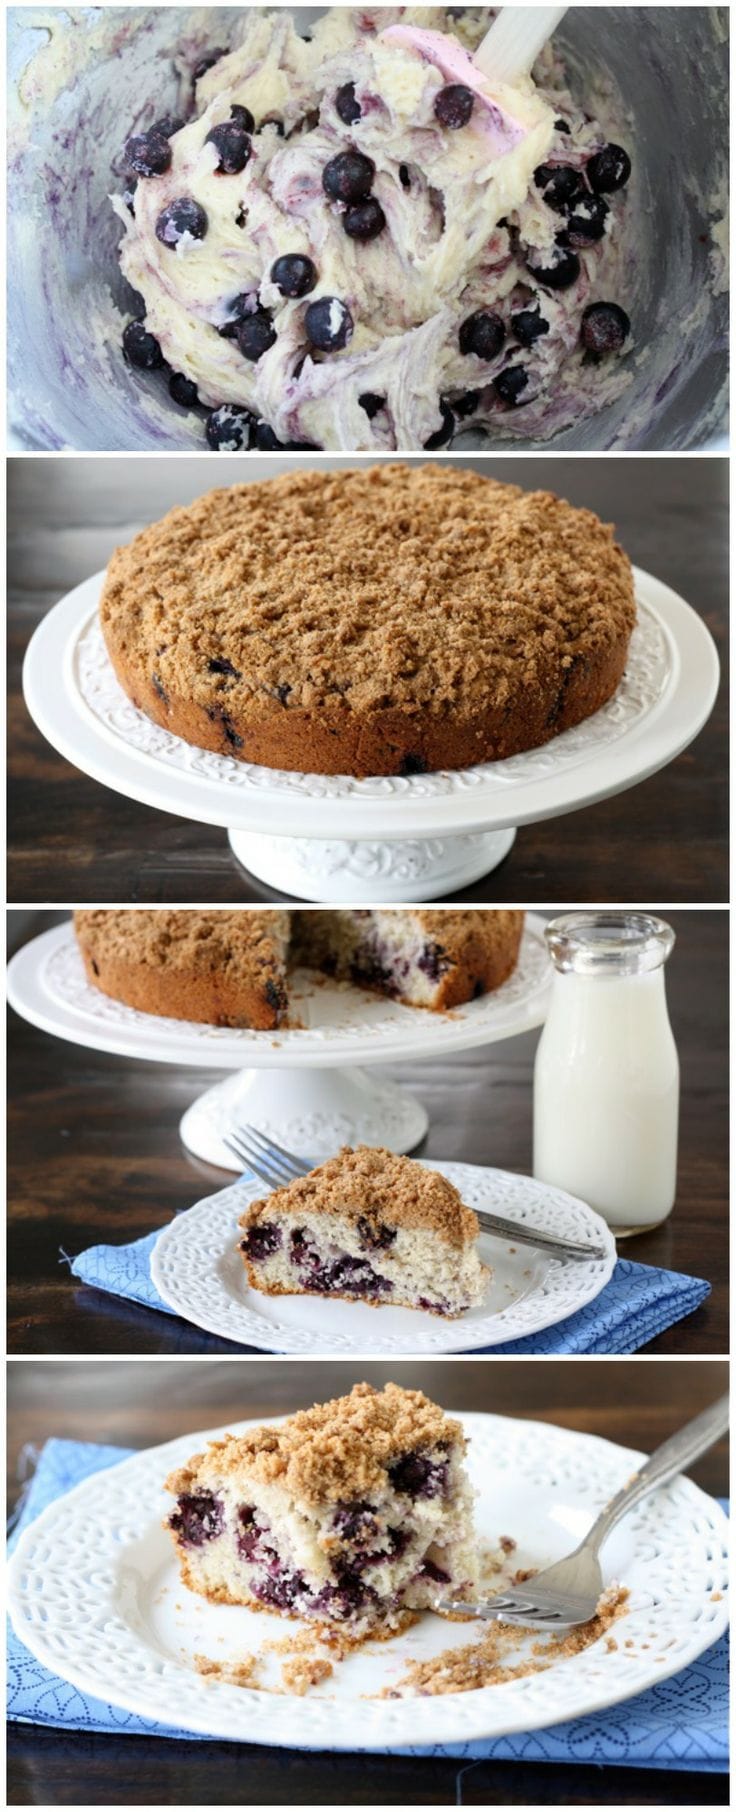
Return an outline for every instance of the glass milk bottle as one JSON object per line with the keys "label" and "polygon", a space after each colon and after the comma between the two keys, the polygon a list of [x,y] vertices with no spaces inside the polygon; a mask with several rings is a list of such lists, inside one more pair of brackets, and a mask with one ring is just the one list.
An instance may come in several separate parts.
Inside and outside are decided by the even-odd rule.
{"label": "glass milk bottle", "polygon": [[676,939],[666,922],[641,912],[579,912],[561,915],[548,923],[545,935],[554,966],[551,1005],[537,1050],[534,1083],[534,1176],[586,1201],[603,1216],[619,1237],[657,1226],[672,1211],[676,1189],[679,1063],[666,1005],[664,966]]}

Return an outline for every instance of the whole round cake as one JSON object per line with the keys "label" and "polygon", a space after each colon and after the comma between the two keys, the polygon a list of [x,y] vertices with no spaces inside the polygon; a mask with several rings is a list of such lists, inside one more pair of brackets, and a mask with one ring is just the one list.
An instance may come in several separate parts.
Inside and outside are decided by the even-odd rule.
{"label": "whole round cake", "polygon": [[468,471],[429,462],[419,467],[385,464],[369,469],[295,471],[275,479],[217,490],[165,516],[112,555],[102,595],[101,622],[109,655],[126,694],[147,716],[193,745],[275,769],[367,777],[461,768],[532,749],[598,711],[621,682],[636,614],[631,566],[608,524],[547,492],[527,492]]}

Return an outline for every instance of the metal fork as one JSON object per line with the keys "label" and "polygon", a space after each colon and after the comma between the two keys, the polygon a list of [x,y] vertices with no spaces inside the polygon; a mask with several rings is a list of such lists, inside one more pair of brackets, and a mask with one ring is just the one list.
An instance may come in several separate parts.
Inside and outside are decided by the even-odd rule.
{"label": "metal fork", "polygon": [[[270,1188],[279,1188],[300,1177],[306,1176],[313,1167],[286,1150],[251,1125],[222,1134],[224,1143],[240,1163],[252,1170],[256,1176]],[[521,1246],[531,1246],[559,1260],[601,1260],[607,1256],[606,1249],[598,1243],[581,1243],[559,1238],[525,1224],[517,1223],[481,1210],[476,1210],[478,1220],[483,1232]]]}
{"label": "metal fork", "polygon": [[438,1595],[433,1608],[444,1613],[453,1612],[489,1620],[556,1631],[586,1623],[594,1616],[605,1585],[598,1557],[602,1545],[621,1517],[659,1485],[663,1485],[709,1449],[728,1429],[728,1396],[724,1396],[658,1447],[641,1468],[607,1504],[580,1545],[569,1556],[538,1573],[526,1586],[486,1600],[470,1602]]}

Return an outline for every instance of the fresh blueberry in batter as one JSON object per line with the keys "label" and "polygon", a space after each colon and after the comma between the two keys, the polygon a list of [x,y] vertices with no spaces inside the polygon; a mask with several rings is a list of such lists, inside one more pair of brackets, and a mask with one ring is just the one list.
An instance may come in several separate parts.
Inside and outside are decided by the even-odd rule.
{"label": "fresh blueberry in batter", "polygon": [[455,419],[453,411],[444,400],[440,399],[439,406],[442,419],[440,427],[424,442],[425,450],[435,450],[448,444],[452,437],[455,426]]}
{"label": "fresh blueberry in batter", "polygon": [[538,339],[549,332],[549,323],[541,313],[537,303],[537,307],[528,307],[520,310],[511,316],[511,328],[515,338],[524,346],[530,346]]}
{"label": "fresh blueberry in batter", "polygon": [[251,141],[244,129],[235,122],[231,121],[214,126],[206,136],[205,143],[211,143],[215,146],[218,156],[216,173],[229,175],[238,174],[244,169],[251,155]]}
{"label": "fresh blueberry in batter", "polygon": [[255,445],[258,450],[281,450],[283,444],[278,439],[274,431],[266,421],[261,420],[256,423],[255,436]]}
{"label": "fresh blueberry in batter", "polygon": [[324,351],[341,350],[347,345],[354,332],[353,319],[345,304],[338,297],[324,296],[308,306],[305,321],[306,334],[311,346]]}
{"label": "fresh blueberry in batter", "polygon": [[377,237],[386,226],[386,219],[382,206],[375,197],[368,197],[365,201],[350,205],[343,215],[343,228],[348,236],[359,241],[368,241]]}
{"label": "fresh blueberry in batter", "polygon": [[481,399],[481,390],[467,390],[458,397],[454,397],[452,401],[452,408],[456,416],[461,419],[465,419],[473,415],[478,409]]}
{"label": "fresh blueberry in batter", "polygon": [[349,82],[342,85],[338,90],[335,96],[335,105],[337,113],[344,124],[349,125],[353,124],[361,117],[362,109],[356,97],[355,83]]}
{"label": "fresh blueberry in batter", "polygon": [[254,418],[248,410],[238,406],[225,404],[212,411],[207,418],[205,430],[207,442],[212,450],[231,452],[247,450],[251,443],[251,433],[254,426]]}
{"label": "fresh blueberry in batter", "polygon": [[581,321],[581,339],[586,351],[599,355],[619,351],[622,347],[631,330],[631,322],[625,311],[616,303],[598,302],[590,305],[584,310]]}
{"label": "fresh blueberry in batter", "polygon": [[166,246],[174,248],[184,239],[203,240],[206,234],[208,226],[206,211],[191,197],[180,197],[169,204],[157,218],[155,230],[157,239]]}
{"label": "fresh blueberry in batter", "polygon": [[248,134],[252,134],[255,130],[255,120],[251,111],[247,106],[240,104],[231,105],[230,114],[231,121],[239,126]]}
{"label": "fresh blueberry in batter", "polygon": [[600,151],[592,156],[587,163],[586,172],[591,186],[596,193],[607,193],[619,190],[628,182],[632,167],[630,157],[624,148],[610,142]]}
{"label": "fresh blueberry in batter", "polygon": [[316,266],[309,257],[299,254],[285,254],[275,260],[270,272],[271,280],[276,284],[282,295],[288,298],[299,298],[310,292],[315,287],[318,277]]}
{"label": "fresh blueberry in batter", "polygon": [[270,313],[264,309],[260,309],[244,317],[238,324],[235,337],[240,351],[247,360],[256,364],[266,351],[276,343],[277,335]]}
{"label": "fresh blueberry in batter", "polygon": [[503,345],[505,337],[505,326],[501,317],[492,310],[479,310],[465,319],[459,328],[459,341],[460,351],[464,354],[474,354],[481,359],[489,361],[497,357]]}
{"label": "fresh blueberry in batter", "polygon": [[578,280],[580,273],[580,261],[575,252],[558,244],[551,255],[551,263],[536,265],[528,260],[528,267],[532,275],[544,287],[555,290],[563,290],[570,287]]}
{"label": "fresh blueberry in batter", "polygon": [[517,406],[521,399],[523,392],[527,389],[529,381],[527,371],[522,366],[508,366],[497,375],[493,382],[494,391],[501,402],[508,406],[513,407]]}
{"label": "fresh blueberry in batter", "polygon": [[534,173],[535,186],[541,191],[544,203],[557,213],[566,213],[571,205],[579,198],[587,193],[580,172],[569,166],[545,164],[537,167]]}
{"label": "fresh blueberry in batter", "polygon": [[193,78],[195,82],[199,81],[221,58],[227,54],[225,48],[218,48],[213,51],[205,55],[195,66],[193,70]]}
{"label": "fresh blueberry in batter", "polygon": [[359,405],[365,412],[369,419],[373,419],[385,406],[386,398],[375,393],[366,392],[359,395],[358,399]]}
{"label": "fresh blueberry in batter", "polygon": [[375,165],[371,159],[356,151],[349,151],[337,155],[325,165],[322,174],[322,187],[331,200],[348,203],[364,200],[370,193],[375,173]]}
{"label": "fresh blueberry in batter", "polygon": [[605,231],[605,225],[609,212],[608,204],[600,196],[590,194],[575,202],[569,214],[565,231],[565,242],[575,248],[583,248],[601,239]]}
{"label": "fresh blueberry in batter", "polygon": [[130,137],[125,143],[124,154],[127,167],[139,177],[150,178],[163,174],[171,166],[172,154],[167,137],[153,128],[148,132]]}
{"label": "fresh blueberry in batter", "polygon": [[164,363],[160,345],[157,339],[139,321],[131,321],[125,327],[122,337],[123,350],[128,363],[140,370],[152,370],[160,368]]}
{"label": "fresh blueberry in batter", "polygon": [[452,83],[444,86],[438,93],[434,102],[434,114],[439,123],[447,128],[455,130],[464,127],[470,119],[473,110],[475,97],[473,90],[462,84]]}
{"label": "fresh blueberry in batter", "polygon": [[172,373],[168,386],[170,395],[173,401],[183,408],[189,409],[198,405],[199,398],[196,384],[183,373]]}

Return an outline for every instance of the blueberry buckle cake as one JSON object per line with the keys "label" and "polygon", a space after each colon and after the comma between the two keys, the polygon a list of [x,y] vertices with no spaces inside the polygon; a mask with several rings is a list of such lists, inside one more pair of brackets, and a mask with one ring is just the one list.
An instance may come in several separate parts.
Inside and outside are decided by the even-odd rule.
{"label": "blueberry buckle cake", "polygon": [[192,746],[270,769],[320,775],[414,777],[503,759],[536,748],[600,710],[622,679],[636,615],[631,565],[607,524],[548,492],[526,492],[470,471],[428,463],[331,472],[295,470],[273,479],[217,490],[151,524],[112,556],[103,587],[99,616],[109,657],[122,689],[140,712]]}
{"label": "blueberry buckle cake", "polygon": [[347,1396],[299,1412],[280,1424],[263,1426],[216,1441],[167,1478],[166,1488],[178,1500],[167,1524],[177,1548],[183,1584],[210,1600],[339,1626],[357,1639],[399,1631],[445,1589],[457,1597],[473,1589],[477,1575],[472,1526],[472,1494],[462,1466],[466,1443],[462,1427],[422,1394],[389,1383],[381,1392],[362,1382]]}
{"label": "blueberry buckle cake", "polygon": [[76,934],[89,982],[102,992],[143,1012],[201,1023],[268,1030],[282,1025],[289,1006],[289,964],[301,963],[412,1006],[438,1011],[457,1006],[502,986],[516,966],[525,915],[516,911],[375,909],[295,911],[265,908],[224,910],[82,909],[73,914]]}
{"label": "blueberry buckle cake", "polygon": [[310,1294],[416,1309],[451,1319],[482,1303],[489,1274],[477,1255],[479,1220],[447,1179],[412,1160],[379,1148],[346,1148],[306,1176],[252,1203],[238,1222],[243,1232],[240,1248],[251,1287],[269,1295]]}

